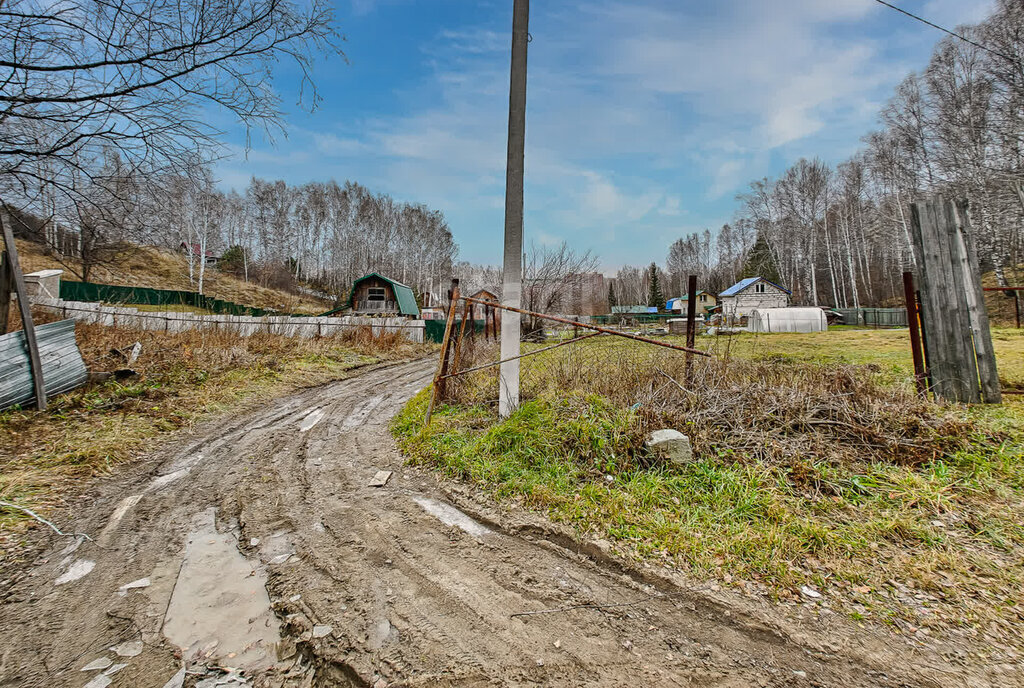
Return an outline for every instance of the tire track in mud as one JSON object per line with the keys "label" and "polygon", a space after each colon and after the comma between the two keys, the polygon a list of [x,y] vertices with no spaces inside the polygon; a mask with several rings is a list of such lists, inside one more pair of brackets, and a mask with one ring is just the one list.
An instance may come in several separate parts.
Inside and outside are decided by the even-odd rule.
{"label": "tire track in mud", "polygon": [[[205,425],[196,436],[163,449],[146,469],[105,486],[75,530],[104,534],[103,549],[85,541],[69,553],[55,547],[9,592],[0,609],[0,633],[13,640],[0,651],[0,686],[82,686],[93,676],[78,669],[106,647],[140,638],[145,649],[112,678],[111,686],[161,686],[181,669],[180,651],[163,638],[162,627],[196,515],[215,506],[217,537],[237,539],[237,550],[268,576],[266,588],[284,634],[269,667],[247,678],[256,686],[457,686],[524,685],[893,686],[923,685],[905,656],[871,650],[848,654],[822,651],[820,643],[800,643],[790,631],[752,617],[739,602],[733,606],[637,573],[543,524],[503,526],[500,518],[485,519],[490,532],[472,534],[429,513],[417,500],[451,505],[433,474],[403,465],[386,425],[404,401],[430,381],[429,361],[368,370],[355,377],[278,400],[257,412]],[[78,556],[95,560],[95,570],[71,584],[55,587],[52,582]],[[230,663],[215,647],[185,654],[197,666]],[[530,616],[512,616],[524,611],[592,604],[632,604],[610,609],[580,609]],[[386,487],[370,488],[366,483],[379,468],[396,472]],[[150,586],[119,596],[118,587],[148,575]],[[219,615],[231,615],[229,599]]]}

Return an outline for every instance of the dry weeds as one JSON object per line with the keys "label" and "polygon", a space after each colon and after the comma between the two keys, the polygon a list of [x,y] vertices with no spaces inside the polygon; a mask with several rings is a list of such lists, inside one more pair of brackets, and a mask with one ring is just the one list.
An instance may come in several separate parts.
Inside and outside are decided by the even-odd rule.
{"label": "dry weeds", "polygon": [[[121,380],[111,377],[51,399],[47,412],[16,408],[0,413],[0,498],[46,513],[54,507],[65,505],[86,487],[84,479],[109,472],[148,450],[154,437],[179,428],[188,427],[206,417],[293,390],[344,377],[351,369],[379,361],[415,358],[429,352],[429,347],[415,345],[396,333],[374,337],[367,327],[333,338],[298,339],[266,334],[244,337],[221,332],[166,333],[78,323],[75,334],[89,372],[111,372],[126,367],[125,353],[136,341],[142,344],[142,354],[131,367],[138,374]],[[21,533],[26,525],[24,515],[0,509],[0,551],[11,544],[2,532]],[[53,316],[37,310],[37,323],[53,320]]]}
{"label": "dry weeds", "polygon": [[[685,353],[603,336],[522,359],[524,400],[552,392],[598,394],[620,407],[636,410],[638,434],[664,427],[678,428],[690,436],[696,454],[742,461],[764,461],[784,465],[806,460],[845,463],[867,461],[919,465],[964,448],[973,430],[961,410],[923,400],[905,385],[893,385],[871,365],[813,364],[781,356],[750,360],[726,357],[694,358],[692,379],[687,383]],[[490,368],[455,379],[450,386],[453,401],[460,404],[496,404],[497,368]],[[469,340],[463,350],[463,369],[497,358],[496,345]]]}

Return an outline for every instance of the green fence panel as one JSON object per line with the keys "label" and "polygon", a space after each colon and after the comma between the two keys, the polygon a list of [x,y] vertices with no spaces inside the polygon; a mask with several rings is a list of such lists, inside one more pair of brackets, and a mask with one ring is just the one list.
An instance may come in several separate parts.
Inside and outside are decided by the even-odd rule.
{"label": "green fence panel", "polygon": [[[61,280],[60,296],[64,301],[101,302],[128,305],[183,305],[208,310],[214,313],[260,317],[267,315],[289,315],[218,299],[194,292],[179,290],[166,290],[80,282]],[[304,316],[308,314],[291,314],[295,316]]]}
{"label": "green fence panel", "polygon": [[[425,320],[425,341],[440,343],[443,341],[444,332],[447,320]],[[475,333],[482,333],[485,329],[485,319],[472,320]],[[454,327],[456,332],[460,324],[462,319],[456,319]]]}

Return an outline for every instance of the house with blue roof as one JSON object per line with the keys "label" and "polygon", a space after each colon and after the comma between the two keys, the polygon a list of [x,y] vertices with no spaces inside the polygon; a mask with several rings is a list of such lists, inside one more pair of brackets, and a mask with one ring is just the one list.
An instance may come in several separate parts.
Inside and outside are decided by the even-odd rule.
{"label": "house with blue roof", "polygon": [[719,301],[723,317],[727,323],[733,323],[748,316],[755,310],[770,308],[788,308],[791,292],[783,287],[760,277],[750,277],[741,280],[719,294]]}

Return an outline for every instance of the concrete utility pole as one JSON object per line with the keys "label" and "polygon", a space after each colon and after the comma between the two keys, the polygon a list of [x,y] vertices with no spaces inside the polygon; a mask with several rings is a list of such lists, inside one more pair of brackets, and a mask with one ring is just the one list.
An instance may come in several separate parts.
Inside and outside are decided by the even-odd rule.
{"label": "concrete utility pole", "polygon": [[[502,304],[517,309],[521,307],[522,275],[523,195],[525,133],[529,0],[514,0],[507,158]],[[520,395],[520,364],[518,358],[501,363],[499,377],[499,415],[506,418],[518,407]],[[520,317],[502,317],[500,354],[502,359],[510,359],[520,354]],[[511,312],[506,311],[506,316],[512,316]]]}

